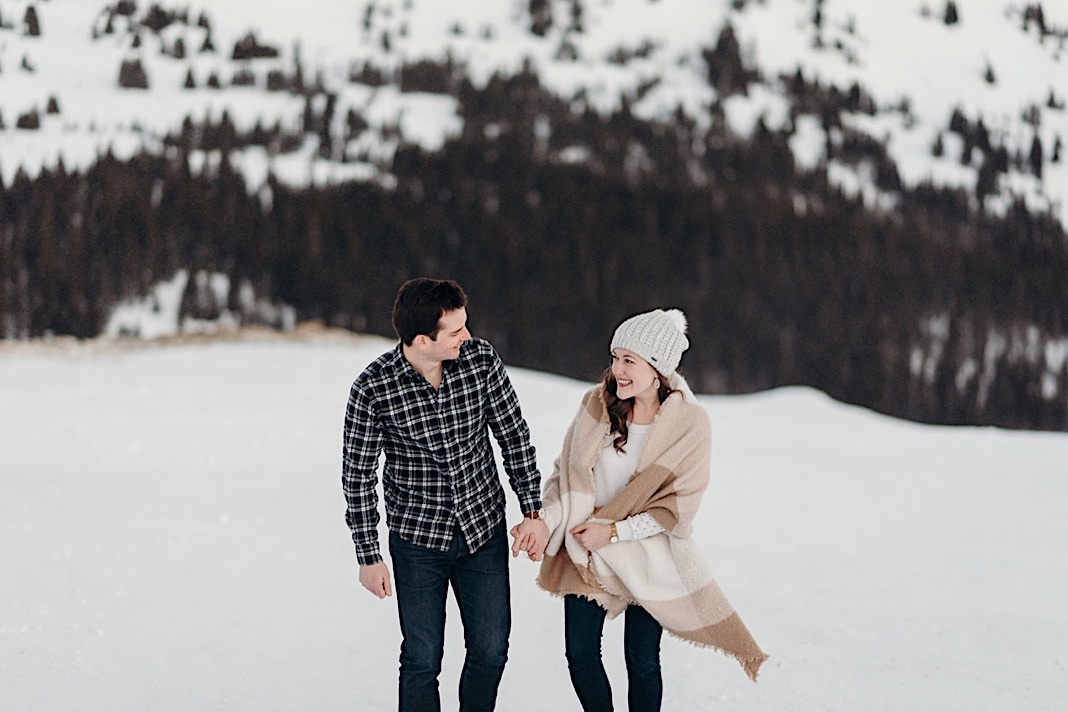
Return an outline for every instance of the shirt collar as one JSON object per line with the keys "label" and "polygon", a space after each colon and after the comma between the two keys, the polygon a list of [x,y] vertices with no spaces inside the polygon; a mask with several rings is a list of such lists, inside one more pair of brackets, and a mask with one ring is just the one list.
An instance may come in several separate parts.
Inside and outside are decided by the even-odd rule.
{"label": "shirt collar", "polygon": [[410,379],[419,376],[405,357],[403,353],[403,343],[399,341],[390,354],[390,357],[386,363],[387,368],[397,377],[405,377]]}
{"label": "shirt collar", "polygon": [[[391,358],[387,361],[387,365],[396,377],[401,377],[413,380],[426,381],[422,375],[415,371],[411,364],[403,354],[403,343],[399,341],[391,353]],[[461,346],[460,356],[456,359],[446,361],[442,362],[443,374],[450,372],[454,369],[459,367],[459,362],[463,359],[466,343]]]}

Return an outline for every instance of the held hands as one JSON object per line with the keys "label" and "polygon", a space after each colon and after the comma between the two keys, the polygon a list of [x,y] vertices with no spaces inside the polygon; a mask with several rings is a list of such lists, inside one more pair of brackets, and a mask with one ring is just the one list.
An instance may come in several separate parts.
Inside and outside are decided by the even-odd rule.
{"label": "held hands", "polygon": [[596,523],[590,522],[586,522],[570,529],[569,531],[584,548],[591,552],[595,551],[605,546],[610,542],[611,534],[611,529],[610,525]]}
{"label": "held hands", "polygon": [[359,579],[362,586],[381,599],[392,595],[390,576],[389,570],[385,563],[380,561],[376,563],[368,565],[360,566],[359,573]]}
{"label": "held hands", "polygon": [[549,531],[547,526],[542,520],[525,517],[522,521],[511,529],[510,533],[513,538],[512,552],[514,557],[518,556],[520,551],[525,551],[529,559],[533,561],[540,561],[543,557],[549,538]]}

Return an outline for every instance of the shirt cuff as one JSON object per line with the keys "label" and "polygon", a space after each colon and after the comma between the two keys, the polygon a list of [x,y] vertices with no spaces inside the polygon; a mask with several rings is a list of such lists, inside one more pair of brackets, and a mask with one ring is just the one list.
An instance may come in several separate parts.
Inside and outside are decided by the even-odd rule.
{"label": "shirt cuff", "polygon": [[520,505],[520,510],[523,516],[530,512],[534,511],[543,512],[543,504],[540,497],[535,497],[528,499],[521,499],[519,503]]}
{"label": "shirt cuff", "polygon": [[357,550],[356,555],[359,566],[366,566],[384,561],[378,548],[368,551],[363,551]]}

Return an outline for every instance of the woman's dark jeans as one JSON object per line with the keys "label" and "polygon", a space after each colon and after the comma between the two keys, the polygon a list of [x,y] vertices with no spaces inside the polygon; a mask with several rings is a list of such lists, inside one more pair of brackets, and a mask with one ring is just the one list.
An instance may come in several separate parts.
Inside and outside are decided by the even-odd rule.
{"label": "woman's dark jeans", "polygon": [[[613,710],[611,687],[602,662],[601,643],[606,611],[593,601],[573,595],[567,595],[564,600],[565,620],[565,650],[572,683],[585,712],[608,712]],[[624,652],[629,681],[628,700],[630,712],[658,712],[661,707],[663,688],[659,653],[662,628],[658,622],[640,606],[632,605],[625,610]]]}
{"label": "woman's dark jeans", "polygon": [[494,709],[498,689],[506,661],[511,620],[508,566],[508,545],[503,522],[489,541],[473,554],[468,551],[462,535],[456,533],[448,551],[441,552],[412,544],[391,533],[389,539],[402,637],[400,661],[399,708],[402,712],[435,712],[440,709],[438,682],[443,657],[447,590],[452,587],[463,625],[466,656],[459,683],[460,710],[464,712],[487,712]]}

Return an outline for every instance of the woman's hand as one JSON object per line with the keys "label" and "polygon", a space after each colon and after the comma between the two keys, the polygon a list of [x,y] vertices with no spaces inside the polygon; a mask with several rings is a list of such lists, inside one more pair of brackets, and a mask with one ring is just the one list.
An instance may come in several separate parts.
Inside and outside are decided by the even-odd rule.
{"label": "woman's hand", "polygon": [[593,552],[601,548],[609,543],[611,534],[611,529],[609,525],[589,522],[579,525],[569,530],[572,535],[589,551]]}

